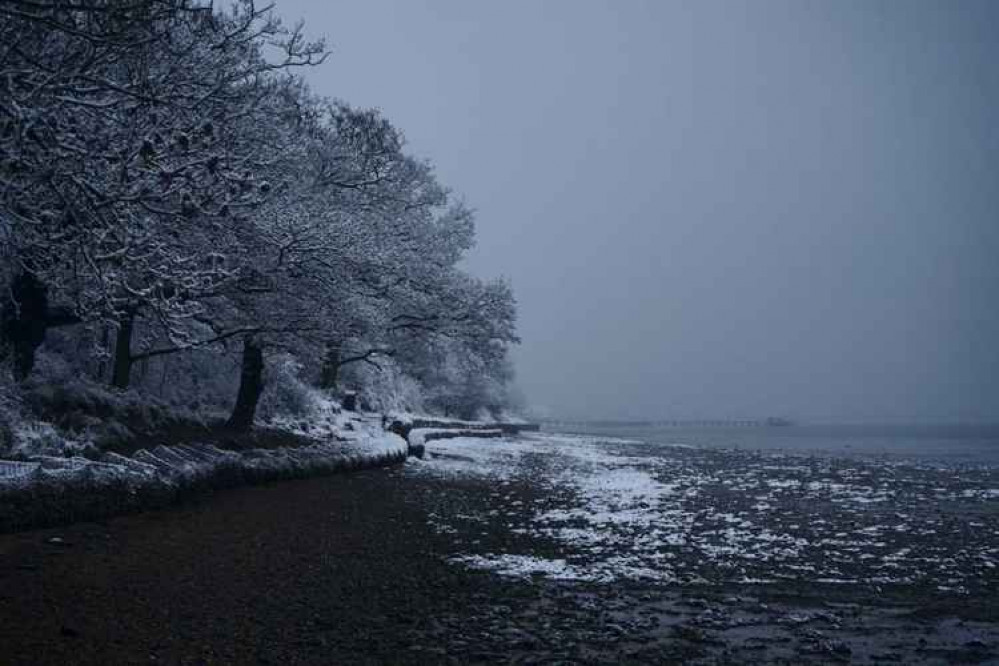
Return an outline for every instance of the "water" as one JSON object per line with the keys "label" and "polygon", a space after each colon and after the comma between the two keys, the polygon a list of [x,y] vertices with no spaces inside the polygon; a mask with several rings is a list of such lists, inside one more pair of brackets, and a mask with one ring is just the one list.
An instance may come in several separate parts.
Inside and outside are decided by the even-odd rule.
{"label": "water", "polygon": [[775,451],[847,457],[914,458],[959,463],[999,464],[999,425],[797,425],[777,427],[672,427],[620,424],[560,423],[545,426],[544,431],[617,437],[639,440],[654,445],[687,445],[705,447]]}

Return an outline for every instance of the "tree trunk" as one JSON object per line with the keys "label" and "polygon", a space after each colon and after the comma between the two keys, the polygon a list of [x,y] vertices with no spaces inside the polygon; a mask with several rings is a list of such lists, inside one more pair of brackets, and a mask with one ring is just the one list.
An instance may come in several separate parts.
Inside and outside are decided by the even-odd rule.
{"label": "tree trunk", "polygon": [[47,329],[79,323],[80,319],[70,310],[65,308],[49,308],[46,285],[31,273],[21,272],[15,277],[10,286],[9,296],[0,313],[0,335],[7,343],[13,356],[13,373],[16,381],[23,381],[29,376],[34,366],[37,349],[43,344]]}
{"label": "tree trunk", "polygon": [[258,402],[264,387],[263,377],[264,361],[262,347],[251,337],[246,337],[244,341],[240,382],[235,406],[227,424],[232,429],[243,432],[249,431],[252,427]]}
{"label": "tree trunk", "polygon": [[158,395],[162,398],[165,394],[165,386],[167,382],[168,370],[168,358],[164,356],[160,358],[161,372],[160,385],[159,383]]}
{"label": "tree trunk", "polygon": [[325,352],[323,358],[320,377],[320,388],[334,391],[337,387],[338,376],[341,365],[342,346],[337,343],[327,343]]}
{"label": "tree trunk", "polygon": [[29,273],[20,273],[13,281],[10,287],[10,299],[4,306],[2,320],[2,331],[13,353],[13,372],[16,380],[22,381],[29,376],[33,368],[37,349],[43,343],[48,325],[47,321],[48,305],[46,288],[36,277]]}
{"label": "tree trunk", "polygon": [[134,329],[134,314],[128,314],[120,320],[116,336],[111,385],[120,389],[127,389],[130,382],[130,376],[133,360],[131,350],[131,342]]}

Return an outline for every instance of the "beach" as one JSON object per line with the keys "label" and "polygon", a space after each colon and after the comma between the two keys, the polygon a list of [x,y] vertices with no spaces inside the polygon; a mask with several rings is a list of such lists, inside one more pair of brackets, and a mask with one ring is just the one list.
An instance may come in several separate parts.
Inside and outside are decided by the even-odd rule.
{"label": "beach", "polygon": [[[543,581],[575,592],[573,603],[603,616],[593,626],[616,632],[618,654],[640,661],[667,659],[680,647],[691,651],[676,659],[748,663],[761,660],[771,663],[914,663],[993,662],[996,658],[999,613],[994,602],[999,588],[999,479],[993,466],[916,460],[849,458],[796,453],[657,445],[619,438],[548,434],[490,447],[472,439],[437,443],[431,463],[407,469],[440,481],[475,478],[491,485],[491,502],[483,514],[455,506],[453,498],[442,499],[431,517],[438,530],[451,535],[459,546],[452,562],[512,579]],[[498,528],[507,541],[490,547],[485,542]]]}
{"label": "beach", "polygon": [[944,467],[924,462],[872,461],[762,452],[652,446],[623,439],[543,434],[492,440],[461,438],[428,442],[428,458],[381,470],[231,490],[169,510],[0,537],[0,638],[6,662],[14,664],[79,663],[704,663],[995,663],[999,657],[999,614],[993,601],[999,588],[999,479],[989,466]]}

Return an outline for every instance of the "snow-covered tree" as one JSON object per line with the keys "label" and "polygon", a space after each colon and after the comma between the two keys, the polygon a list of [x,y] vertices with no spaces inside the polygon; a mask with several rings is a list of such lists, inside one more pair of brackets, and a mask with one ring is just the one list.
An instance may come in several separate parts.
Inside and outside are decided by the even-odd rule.
{"label": "snow-covered tree", "polygon": [[[0,53],[0,145],[3,151],[0,209],[12,258],[30,279],[29,289],[12,297],[15,312],[20,299],[39,294],[69,306],[79,320],[112,322],[122,345],[128,341],[135,316],[142,311],[172,336],[182,334],[184,322],[204,308],[200,298],[234,277],[224,249],[238,251],[238,224],[269,195],[273,185],[256,177],[259,168],[274,160],[273,151],[282,148],[267,131],[272,102],[296,84],[280,74],[288,68],[322,59],[322,44],[304,42],[299,31],[286,29],[270,13],[245,0],[223,14],[189,2],[142,0],[135,3],[90,2],[71,7],[62,3],[3,1],[3,49]],[[119,354],[114,383],[127,383],[127,354]],[[44,316],[22,328],[46,328],[45,308],[29,307],[26,312]],[[275,63],[268,55],[277,48],[284,53]]]}
{"label": "snow-covered tree", "polygon": [[321,62],[327,55],[321,42],[307,42],[300,27],[289,28],[251,0],[239,0],[224,12],[194,0],[78,0],[0,0],[0,252],[5,259],[0,330],[16,378],[26,378],[49,328],[83,323],[75,349],[89,348],[90,368],[119,388],[128,388],[134,366],[158,362],[166,379],[167,357],[186,351],[208,364],[212,353],[241,349],[240,380],[230,426],[250,428],[261,395],[268,355],[281,355],[283,368],[310,368],[323,386],[335,387],[343,367],[392,368],[374,384],[414,394],[417,383],[426,391],[471,396],[459,410],[488,407],[501,390],[469,383],[474,376],[503,384],[507,346],[516,341],[514,301],[508,284],[471,279],[458,265],[474,240],[473,213],[438,182],[431,165],[406,153],[402,135],[381,113],[315,97],[292,70]]}

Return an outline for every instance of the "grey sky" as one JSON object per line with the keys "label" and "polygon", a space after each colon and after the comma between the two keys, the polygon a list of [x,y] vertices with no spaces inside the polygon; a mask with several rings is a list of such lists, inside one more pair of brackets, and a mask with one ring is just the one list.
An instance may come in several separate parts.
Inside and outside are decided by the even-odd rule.
{"label": "grey sky", "polygon": [[607,417],[786,416],[817,419],[999,419],[999,2],[839,1],[671,2],[661,1],[277,0],[282,16],[305,19],[309,33],[327,35],[335,50],[331,61],[307,75],[318,92],[380,109],[406,132],[412,152],[433,160],[442,179],[478,210],[479,245],[469,263],[477,275],[510,277],[518,296],[523,344],[516,352],[519,382],[533,403],[558,415]]}

